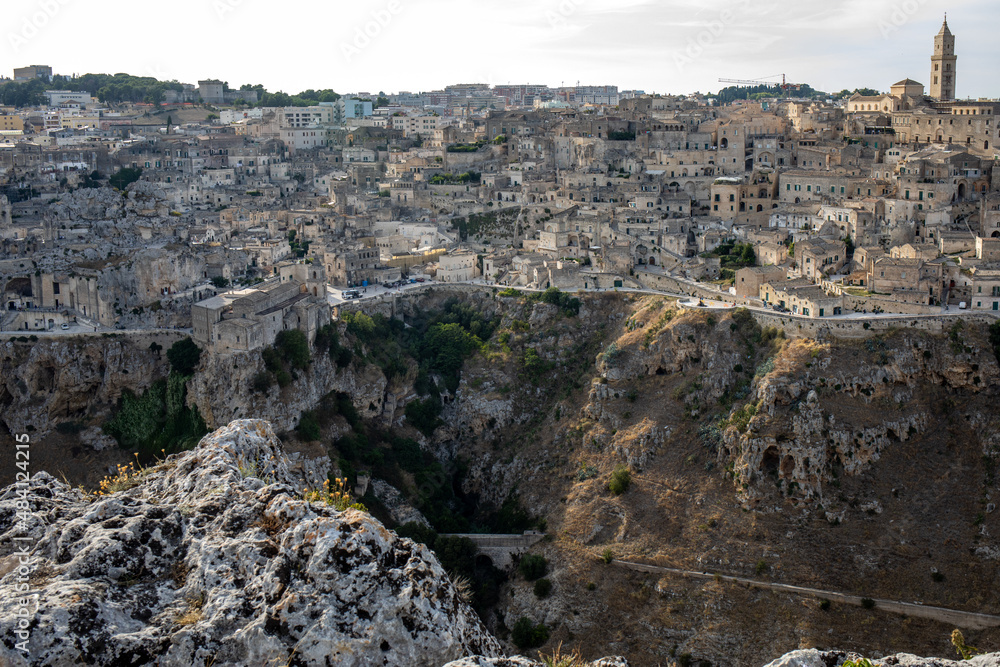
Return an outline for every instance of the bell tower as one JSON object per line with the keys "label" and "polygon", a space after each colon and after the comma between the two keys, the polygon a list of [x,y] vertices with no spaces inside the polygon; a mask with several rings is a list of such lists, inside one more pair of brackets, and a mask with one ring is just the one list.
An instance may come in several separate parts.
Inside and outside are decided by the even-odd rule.
{"label": "bell tower", "polygon": [[955,87],[957,71],[957,57],[955,53],[955,37],[951,32],[947,23],[947,15],[939,32],[934,39],[934,51],[931,59],[932,65],[930,91],[930,96],[941,101],[955,100]]}

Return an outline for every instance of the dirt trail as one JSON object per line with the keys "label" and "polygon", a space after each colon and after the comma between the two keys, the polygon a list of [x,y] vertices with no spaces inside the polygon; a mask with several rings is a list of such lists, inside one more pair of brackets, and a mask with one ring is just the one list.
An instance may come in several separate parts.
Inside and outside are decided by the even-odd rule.
{"label": "dirt trail", "polygon": [[[734,576],[703,572],[698,572],[631,562],[615,560],[614,565],[640,572],[670,574],[697,579],[727,581],[776,591],[807,595],[862,607],[863,597],[824,590],[762,581]],[[912,617],[925,618],[961,628],[977,630],[995,627],[1000,627],[1000,616],[968,612],[921,604],[879,599],[874,599],[875,608]]]}

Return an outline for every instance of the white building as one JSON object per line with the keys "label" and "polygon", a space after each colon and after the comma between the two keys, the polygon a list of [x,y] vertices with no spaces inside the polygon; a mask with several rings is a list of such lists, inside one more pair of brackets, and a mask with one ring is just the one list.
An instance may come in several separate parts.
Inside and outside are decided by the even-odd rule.
{"label": "white building", "polygon": [[477,258],[474,253],[466,251],[460,251],[440,256],[437,277],[438,281],[451,283],[471,281],[478,275],[477,264]]}
{"label": "white building", "polygon": [[77,92],[61,90],[49,90],[44,93],[48,99],[48,106],[60,106],[70,104],[82,106],[88,106],[93,104],[93,97],[87,92]]}
{"label": "white building", "polygon": [[304,150],[308,150],[321,147],[326,145],[326,130],[322,128],[312,127],[283,127],[280,131],[280,138],[292,152]]}

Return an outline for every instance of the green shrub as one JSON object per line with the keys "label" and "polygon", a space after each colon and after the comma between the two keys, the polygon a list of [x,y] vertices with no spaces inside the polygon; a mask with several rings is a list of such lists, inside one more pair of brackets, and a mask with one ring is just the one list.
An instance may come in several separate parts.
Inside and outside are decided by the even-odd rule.
{"label": "green shrub", "polygon": [[875,600],[866,597],[861,599],[861,604],[863,608],[869,610],[873,609],[876,605]]}
{"label": "green shrub", "polygon": [[610,548],[606,548],[602,553],[601,557],[601,561],[605,564],[611,564],[614,559],[614,551]]}
{"label": "green shrub", "polygon": [[549,639],[549,629],[542,623],[535,625],[526,617],[521,617],[514,625],[511,632],[511,636],[512,640],[517,647],[522,650],[534,648],[541,646]]}
{"label": "green shrub", "polygon": [[631,483],[631,474],[626,465],[618,464],[612,473],[609,480],[608,487],[611,492],[616,495],[622,495],[627,491]]}
{"label": "green shrub", "polygon": [[298,329],[291,329],[279,332],[275,341],[274,348],[282,359],[287,362],[295,369],[304,370],[308,368],[311,362],[311,355],[308,340],[304,332]]}
{"label": "green shrub", "polygon": [[[997,320],[989,326],[988,333],[988,338],[996,358],[999,363],[1000,361],[1000,320]],[[925,353],[928,357],[931,355]]]}
{"label": "green shrub", "polygon": [[288,386],[293,380],[291,374],[286,370],[282,368],[275,373],[275,377],[278,384],[280,388],[284,388]]}
{"label": "green shrub", "polygon": [[142,168],[123,167],[117,172],[109,177],[109,185],[119,190],[123,190],[132,183],[139,180],[142,172]]}
{"label": "green shrub", "polygon": [[408,422],[427,436],[431,437],[436,429],[442,422],[439,418],[442,408],[439,397],[432,396],[422,400],[413,400],[406,405],[405,411],[405,415]]}
{"label": "green shrub", "polygon": [[199,363],[202,351],[194,342],[190,337],[185,339],[175,342],[167,352],[167,357],[173,371],[181,375],[188,376],[193,374]]}
{"label": "green shrub", "polygon": [[266,370],[270,372],[275,373],[283,369],[283,364],[280,356],[276,350],[272,347],[267,347],[262,352],[262,357]]}
{"label": "green shrub", "polygon": [[[336,364],[339,368],[344,368],[351,364],[353,357],[353,353],[349,348],[343,347],[339,347],[336,352],[335,360]],[[333,356],[332,351],[330,356]]]}
{"label": "green shrub", "polygon": [[188,408],[185,401],[187,376],[171,373],[166,380],[157,381],[139,397],[127,389],[123,392],[118,409],[113,418],[104,424],[104,431],[116,439],[121,447],[128,450],[136,450],[147,458],[164,450],[168,453],[193,447],[208,430],[197,409]]}
{"label": "green shrub", "polygon": [[550,594],[552,588],[552,584],[550,580],[546,578],[542,578],[537,580],[534,585],[534,593],[537,598],[542,599],[546,597]]}
{"label": "green shrub", "polygon": [[254,392],[265,393],[271,386],[273,381],[270,373],[266,371],[261,371],[255,374],[251,382],[251,386]]}
{"label": "green shrub", "polygon": [[534,581],[544,577],[548,570],[548,565],[547,561],[543,556],[535,554],[530,554],[523,557],[518,566],[520,573],[529,581]]}
{"label": "green shrub", "polygon": [[298,433],[301,438],[306,441],[315,441],[320,439],[321,435],[321,429],[316,414],[311,411],[306,411],[301,414],[300,421],[297,428]]}
{"label": "green shrub", "polygon": [[762,575],[768,571],[769,567],[765,561],[762,559],[756,563],[755,572],[758,576]]}
{"label": "green shrub", "polygon": [[828,611],[831,607],[831,602],[827,599],[822,599],[819,604],[819,609],[823,611]]}

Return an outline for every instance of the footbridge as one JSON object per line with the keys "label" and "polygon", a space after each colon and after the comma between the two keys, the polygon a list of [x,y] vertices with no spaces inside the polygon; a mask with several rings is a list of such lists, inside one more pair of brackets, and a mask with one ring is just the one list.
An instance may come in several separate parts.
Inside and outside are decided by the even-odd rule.
{"label": "footbridge", "polygon": [[526,531],[522,534],[444,534],[443,537],[454,537],[467,538],[476,544],[479,554],[488,557],[497,568],[506,569],[513,565],[515,556],[521,555],[545,537],[543,533],[535,531]]}

